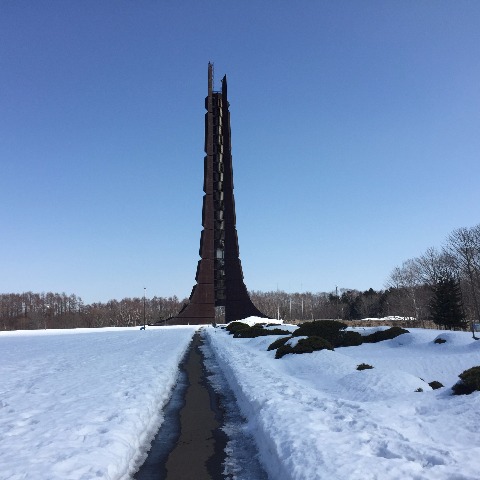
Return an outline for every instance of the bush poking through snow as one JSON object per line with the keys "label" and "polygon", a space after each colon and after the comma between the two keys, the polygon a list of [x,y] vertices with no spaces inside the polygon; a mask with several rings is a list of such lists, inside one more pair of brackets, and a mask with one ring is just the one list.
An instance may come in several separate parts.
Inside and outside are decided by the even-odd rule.
{"label": "bush poking through snow", "polygon": [[299,354],[308,353],[325,349],[334,350],[332,344],[323,338],[316,336],[311,336],[307,338],[300,339],[294,347],[286,344],[278,348],[275,357],[278,359],[289,353]]}
{"label": "bush poking through snow", "polygon": [[265,329],[265,335],[291,335],[291,332],[287,330],[283,330],[279,328],[274,328],[276,329]]}
{"label": "bush poking through snow", "polygon": [[235,331],[233,335],[235,339],[236,338],[253,338],[264,335],[265,330],[264,330],[262,326],[258,325],[252,325],[254,326],[249,326],[246,328]]}
{"label": "bush poking through snow", "polygon": [[405,333],[410,333],[408,330],[397,327],[392,327],[386,330],[377,331],[370,335],[363,337],[363,343],[375,343],[387,340],[393,339]]}
{"label": "bush poking through snow", "polygon": [[285,355],[291,353],[293,353],[293,348],[289,345],[285,344],[277,348],[275,355],[275,358],[278,359],[282,358]]}
{"label": "bush poking through snow", "polygon": [[275,350],[280,347],[284,345],[291,337],[284,337],[276,340],[272,343],[271,343],[267,349],[267,351]]}
{"label": "bush poking through snow", "polygon": [[306,322],[301,324],[298,329],[293,332],[292,336],[314,336],[323,338],[334,346],[340,346],[344,337],[347,325],[341,322],[330,320],[319,320],[321,321]]}
{"label": "bush poking through snow", "polygon": [[414,391],[417,392],[422,392],[425,391],[421,388],[418,388]]}
{"label": "bush poking through snow", "polygon": [[236,321],[228,324],[226,328],[229,333],[233,334],[236,332],[246,328],[249,328],[249,325],[246,324],[241,322]]}
{"label": "bush poking through snow", "polygon": [[433,381],[429,383],[429,386],[434,390],[441,388],[445,387],[444,386],[441,382],[435,381]]}
{"label": "bush poking through snow", "polygon": [[368,364],[362,363],[357,366],[357,370],[361,371],[364,370],[369,369],[373,369],[374,367]]}
{"label": "bush poking through snow", "polygon": [[234,338],[255,338],[260,336],[275,335],[290,335],[289,331],[277,328],[273,329],[264,329],[263,326],[257,324],[250,327],[238,330],[234,334]]}
{"label": "bush poking through snow", "polygon": [[362,344],[363,342],[363,338],[361,334],[357,332],[349,331],[345,331],[340,345],[334,345],[340,347],[358,346]]}
{"label": "bush poking through snow", "polygon": [[434,341],[435,344],[442,344],[447,342],[448,341],[442,338],[436,338]]}
{"label": "bush poking through snow", "polygon": [[480,391],[480,366],[476,366],[466,370],[459,375],[461,380],[456,384],[452,388],[455,395],[459,395],[470,394],[476,391]]}
{"label": "bush poking through snow", "polygon": [[294,353],[310,353],[314,351],[317,351],[325,349],[332,350],[334,349],[330,342],[323,338],[316,336],[311,336],[307,338],[300,339],[293,349]]}

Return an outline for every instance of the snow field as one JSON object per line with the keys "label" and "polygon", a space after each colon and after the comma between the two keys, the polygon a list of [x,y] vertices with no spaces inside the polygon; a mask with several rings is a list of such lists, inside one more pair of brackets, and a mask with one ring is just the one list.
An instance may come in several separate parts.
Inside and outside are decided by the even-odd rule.
{"label": "snow field", "polygon": [[145,459],[145,448],[163,421],[161,410],[168,400],[178,373],[178,366],[197,327],[172,327],[150,328],[145,331],[129,328],[88,329],[48,331],[6,332],[0,334],[0,479],[19,480],[34,478],[44,480],[127,479]]}
{"label": "snow field", "polygon": [[[480,393],[457,397],[451,396],[450,388],[463,370],[480,364],[480,342],[473,341],[469,333],[414,329],[410,333],[385,342],[300,355],[288,355],[279,360],[267,348],[278,336],[236,340],[221,329],[205,328],[205,337],[213,356],[235,394],[241,412],[248,420],[248,429],[255,440],[261,462],[273,480],[327,479],[376,480],[400,479],[471,480],[480,478]],[[144,331],[117,328],[0,333],[0,479],[127,479],[144,460],[146,447],[163,420],[161,411],[168,399],[178,374],[178,366],[197,327],[152,327]],[[447,387],[433,392],[427,384],[435,379]],[[356,365],[367,362],[375,368],[357,372]],[[448,341],[443,344],[432,343],[438,335]],[[234,456],[237,449],[230,452],[233,471],[236,467]],[[365,335],[382,327],[360,329]],[[293,330],[297,327],[282,325],[284,329]]]}
{"label": "snow field", "polygon": [[[451,396],[450,388],[463,370],[480,364],[480,342],[474,342],[469,333],[414,329],[410,333],[384,342],[297,355],[290,354],[280,359],[274,359],[275,352],[266,349],[278,336],[259,337],[251,339],[235,339],[222,330],[206,329],[206,337],[235,394],[242,413],[247,417],[263,463],[271,478],[277,480],[309,480],[318,479],[381,480],[396,479],[473,480],[479,478],[480,458],[480,392],[460,397]],[[446,388],[433,391],[426,382],[441,381]],[[357,371],[356,366],[361,363],[370,363],[375,369]],[[446,344],[434,344],[433,340],[439,335],[448,340]],[[362,329],[367,334],[374,330]]]}

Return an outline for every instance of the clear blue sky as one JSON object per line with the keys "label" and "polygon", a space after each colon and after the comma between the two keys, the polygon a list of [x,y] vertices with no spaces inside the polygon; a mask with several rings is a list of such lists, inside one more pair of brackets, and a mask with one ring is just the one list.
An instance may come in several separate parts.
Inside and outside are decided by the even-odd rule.
{"label": "clear blue sky", "polygon": [[335,286],[361,289],[382,288],[392,268],[434,246],[440,246],[451,229],[480,223],[480,2],[476,1],[205,1],[118,0],[48,1],[2,0],[0,12],[0,292],[47,291],[75,293],[88,302],[142,295],[144,285],[148,296],[188,296],[194,281],[200,238],[203,171],[204,99],[207,92],[207,62],[214,62],[217,83],[227,73],[231,108],[234,178],[240,252],[247,288],[256,290],[333,291]]}

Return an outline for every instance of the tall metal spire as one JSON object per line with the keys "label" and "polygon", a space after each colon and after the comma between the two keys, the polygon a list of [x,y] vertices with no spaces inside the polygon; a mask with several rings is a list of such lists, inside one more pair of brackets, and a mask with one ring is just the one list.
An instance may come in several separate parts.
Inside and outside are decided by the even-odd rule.
{"label": "tall metal spire", "polygon": [[205,100],[205,128],[204,191],[202,214],[202,229],[200,241],[200,260],[197,267],[196,284],[193,289],[188,303],[176,317],[172,319],[172,323],[212,323],[215,317],[215,307],[221,306],[225,307],[226,322],[254,316],[266,317],[252,303],[243,280],[243,273],[239,256],[233,188],[233,175],[231,149],[231,138],[229,104],[227,97],[227,81],[225,75],[222,80],[222,92],[214,92],[213,75],[213,63],[208,63],[208,94]]}

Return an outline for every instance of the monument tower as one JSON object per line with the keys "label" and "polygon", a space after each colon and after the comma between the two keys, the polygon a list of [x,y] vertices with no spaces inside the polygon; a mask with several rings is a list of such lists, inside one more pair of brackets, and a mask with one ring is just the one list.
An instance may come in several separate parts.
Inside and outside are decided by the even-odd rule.
{"label": "monument tower", "polygon": [[193,288],[188,303],[170,322],[178,324],[193,324],[212,323],[215,318],[215,307],[225,306],[225,322],[243,319],[252,316],[267,317],[253,305],[244,282],[240,259],[236,225],[231,148],[231,138],[229,104],[227,98],[227,81],[225,75],[222,80],[221,92],[214,91],[213,78],[213,65],[208,63],[208,95],[205,100],[205,144],[203,197],[202,220],[203,229],[201,233],[199,254],[201,258],[198,263],[196,275],[196,284]]}

